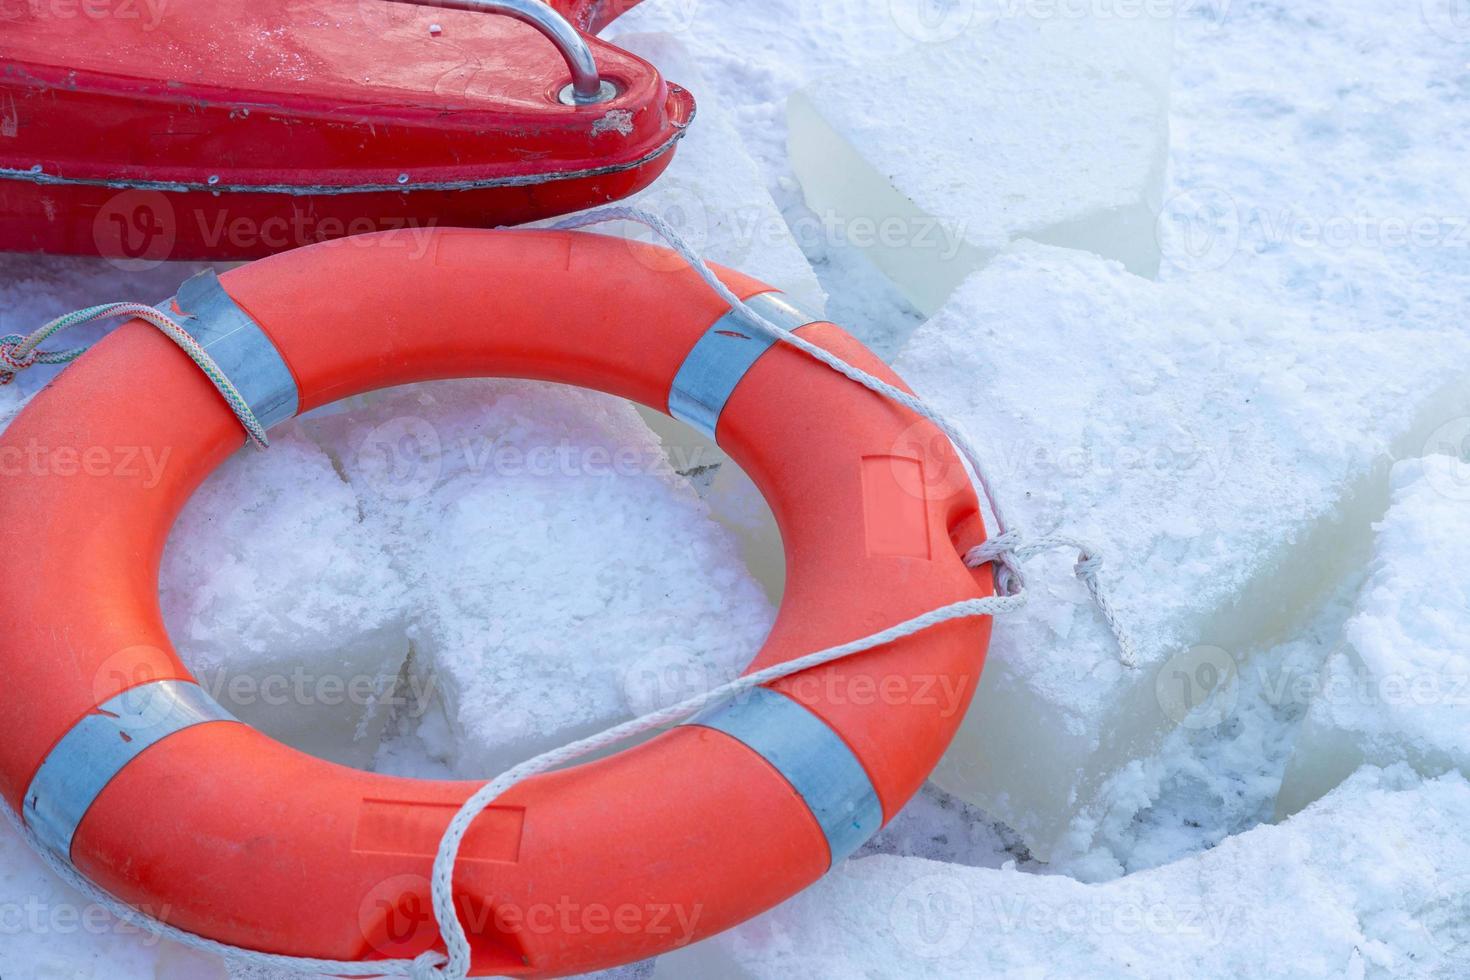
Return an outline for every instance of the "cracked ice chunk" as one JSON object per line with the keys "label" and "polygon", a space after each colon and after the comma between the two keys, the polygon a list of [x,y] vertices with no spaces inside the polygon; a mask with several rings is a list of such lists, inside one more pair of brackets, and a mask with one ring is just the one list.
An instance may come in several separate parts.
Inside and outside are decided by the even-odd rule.
{"label": "cracked ice chunk", "polygon": [[[630,404],[600,393],[519,381],[476,380],[395,389],[343,414],[316,420],[313,428],[362,498],[367,520],[376,529],[414,592],[414,668],[441,698],[449,729],[441,747],[454,769],[483,777],[538,753],[735,676],[754,654],[773,620],[770,604],[740,564],[733,538],[716,523],[687,481],[670,470],[661,446]],[[420,734],[437,731],[431,714]]]}
{"label": "cracked ice chunk", "polygon": [[659,959],[654,979],[751,980],[791,976],[823,980],[856,977],[1173,977],[1457,976],[1470,967],[1470,927],[1463,912],[1470,901],[1470,846],[1461,830],[1470,815],[1470,786],[1457,774],[1422,783],[1410,772],[1366,768],[1327,799],[1287,824],[1259,826],[1199,855],[1107,883],[1088,885],[1066,877],[944,864],[919,858],[881,856],[850,860],[797,898],[733,930]]}
{"label": "cracked ice chunk", "polygon": [[1404,760],[1421,772],[1470,771],[1470,510],[1470,465],[1452,456],[1431,456],[1395,466],[1392,504],[1377,529],[1374,559],[1345,631],[1345,644],[1325,663],[1278,797],[1278,816],[1289,815],[1329,791],[1365,760],[1381,765]]}
{"label": "cracked ice chunk", "polygon": [[1011,520],[1035,536],[1061,530],[1093,542],[1109,557],[1103,576],[1122,620],[1139,643],[1139,668],[1121,667],[1116,645],[1072,574],[1073,554],[1057,552],[1030,564],[1031,603],[1024,611],[997,620],[991,652],[975,703],[934,779],[1017,830],[1038,858],[1087,850],[1088,816],[1108,775],[1156,750],[1164,735],[1178,726],[1211,723],[1191,713],[1245,651],[1272,646],[1356,558],[1386,490],[1386,457],[1418,448],[1451,407],[1469,401],[1470,340],[1453,331],[1356,331],[1336,325],[1322,328],[1287,309],[1252,303],[1204,281],[1169,286],[1144,280],[1090,254],[1022,243],[967,281],[941,313],[919,329],[895,366],[906,382],[975,438]]}
{"label": "cracked ice chunk", "polygon": [[170,536],[161,571],[161,598],[172,641],[201,684],[234,715],[297,748],[344,764],[362,766],[371,761],[389,715],[396,682],[408,651],[405,619],[406,593],[380,540],[361,521],[356,495],[335,471],[329,458],[293,424],[274,430],[268,452],[239,452],[210,477],[189,502]]}
{"label": "cracked ice chunk", "polygon": [[921,45],[895,59],[836,74],[795,93],[788,102],[790,157],[810,207],[854,245],[860,246],[922,312],[933,313],[960,282],[1018,237],[1090,251],[1121,261],[1139,275],[1154,275],[1160,263],[1155,231],[1168,145],[1167,93],[1172,47],[1171,16],[1045,18],[1020,16],[984,20],[943,44]]}

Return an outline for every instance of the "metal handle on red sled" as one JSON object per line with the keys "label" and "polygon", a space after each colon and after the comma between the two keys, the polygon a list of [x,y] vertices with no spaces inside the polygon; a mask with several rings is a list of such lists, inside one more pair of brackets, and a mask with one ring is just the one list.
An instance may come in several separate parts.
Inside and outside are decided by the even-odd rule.
{"label": "metal handle on red sled", "polygon": [[504,15],[535,27],[555,45],[565,60],[571,73],[572,83],[560,92],[560,100],[566,104],[592,104],[606,101],[616,94],[615,86],[601,79],[590,47],[573,25],[547,4],[536,0],[390,0],[398,3]]}

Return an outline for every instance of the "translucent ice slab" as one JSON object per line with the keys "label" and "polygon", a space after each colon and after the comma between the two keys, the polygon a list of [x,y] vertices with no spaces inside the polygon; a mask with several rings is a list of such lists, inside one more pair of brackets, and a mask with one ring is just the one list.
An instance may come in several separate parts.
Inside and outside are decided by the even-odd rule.
{"label": "translucent ice slab", "polygon": [[1388,456],[1418,451],[1433,428],[1469,407],[1470,341],[1455,331],[1355,330],[1314,320],[1207,283],[1158,285],[1084,252],[1022,243],[970,279],[938,315],[919,329],[895,365],[908,384],[966,427],[985,455],[990,476],[1017,523],[1034,535],[1063,530],[1094,542],[1108,556],[1102,577],[1139,647],[1140,666],[1121,666],[1116,645],[1071,573],[1074,554],[1057,552],[1030,565],[1031,605],[997,621],[990,658],[975,703],[934,779],[1016,829],[1039,859],[1088,845],[1068,836],[1085,818],[1107,776],[1150,752],[1178,725],[1218,724],[1213,692],[1227,689],[1242,653],[1283,639],[1321,593],[1362,557],[1371,524],[1386,498]]}
{"label": "translucent ice slab", "polygon": [[1168,84],[1172,47],[1172,17],[1159,16],[1007,17],[981,20],[950,40],[920,45],[893,59],[827,77],[793,94],[788,104],[790,157],[809,206],[827,223],[830,232],[863,249],[921,311],[932,314],[963,279],[1018,237],[1089,251],[1120,261],[1138,275],[1154,275],[1160,262],[1154,219],[1159,210],[1168,144]]}

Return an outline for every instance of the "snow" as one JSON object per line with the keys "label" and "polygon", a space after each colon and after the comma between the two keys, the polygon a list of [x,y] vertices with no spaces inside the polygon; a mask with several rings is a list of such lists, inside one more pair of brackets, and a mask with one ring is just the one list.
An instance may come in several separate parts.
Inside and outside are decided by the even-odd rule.
{"label": "snow", "polygon": [[1140,977],[1455,976],[1470,966],[1470,848],[1459,831],[1470,814],[1470,787],[1458,773],[1425,783],[1403,768],[1366,768],[1316,806],[1283,825],[1256,827],[1195,858],[1104,884],[1088,885],[1063,876],[1026,874],[1013,868],[970,868],[917,858],[883,856],[854,859],[796,898],[724,935],[662,958],[654,975],[661,980],[695,976],[715,980],[801,976],[820,980],[867,976]]}
{"label": "snow", "polygon": [[1470,140],[1462,119],[1470,77],[1463,44],[1430,29],[1418,3],[1410,9],[1364,2],[1347,5],[1310,0],[1289,4],[1234,4],[1222,25],[1181,18],[1190,47],[1176,67],[1171,119],[1170,181],[1160,222],[1166,278],[1205,274],[1235,283],[1243,294],[1269,296],[1324,323],[1392,330],[1404,324],[1445,326],[1461,322],[1470,274],[1470,174],[1460,165]]}
{"label": "snow", "polygon": [[751,156],[771,175],[790,170],[785,149],[784,101],[792,92],[818,76],[912,49],[926,38],[888,10],[912,5],[903,0],[877,6],[870,0],[778,0],[765,4],[736,4],[715,12],[697,0],[648,0],[627,13],[612,25],[608,35],[615,42],[628,33],[657,32],[673,35],[701,66],[709,87],[695,93],[701,105],[712,100],[725,105]]}
{"label": "snow", "polygon": [[1093,12],[1091,16],[1042,18],[1025,14],[980,19],[954,36],[873,64],[843,69],[800,90],[789,101],[790,157],[810,207],[831,217],[920,310],[933,313],[962,280],[1019,237],[1095,251],[1144,276],[1156,273],[1160,259],[1153,221],[1160,205],[1168,136],[1167,105],[1173,26],[1168,5],[1129,19]]}
{"label": "snow", "polygon": [[[935,779],[1019,831],[1037,856],[1048,859],[1108,775],[1150,752],[1205,696],[1235,655],[1274,639],[1330,581],[1356,528],[1367,530],[1385,452],[1417,448],[1441,417],[1441,393],[1463,389],[1470,337],[1403,326],[1395,331],[1321,327],[1303,316],[1207,282],[1152,283],[1089,253],[1021,242],[965,283],[944,309],[913,336],[895,368],[930,403],[958,420],[977,441],[1016,524],[1038,535],[1063,530],[1087,539],[1116,560],[1104,575],[1121,617],[1139,646],[1139,669],[1121,667],[1115,642],[1069,571],[1070,553],[1033,563],[1031,605],[999,623],[977,702]],[[1420,352],[1432,346],[1445,356],[1428,360]]]}
{"label": "snow", "polygon": [[1432,455],[1421,460],[1402,462],[1395,468],[1392,506],[1378,525],[1371,570],[1346,627],[1343,647],[1329,658],[1310,689],[1310,707],[1297,741],[1277,806],[1282,816],[1292,813],[1329,790],[1366,760],[1382,766],[1403,760],[1421,772],[1470,771],[1470,596],[1470,515],[1465,506],[1470,486],[1470,465],[1456,456]]}

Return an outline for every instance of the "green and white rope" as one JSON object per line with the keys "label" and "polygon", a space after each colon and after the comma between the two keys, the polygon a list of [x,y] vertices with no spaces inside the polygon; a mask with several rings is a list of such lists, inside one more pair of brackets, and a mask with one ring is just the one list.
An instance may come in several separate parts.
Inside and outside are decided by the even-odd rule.
{"label": "green and white rope", "polygon": [[58,317],[28,335],[13,334],[0,337],[0,386],[14,381],[17,373],[38,364],[57,365],[69,363],[84,354],[88,347],[57,350],[40,350],[39,345],[70,328],[92,322],[123,317],[135,317],[150,323],[181,348],[212,383],[240,423],[251,441],[260,449],[269,446],[266,431],[246,400],[204,347],[172,317],[154,307],[139,303],[120,302],[93,306]]}

